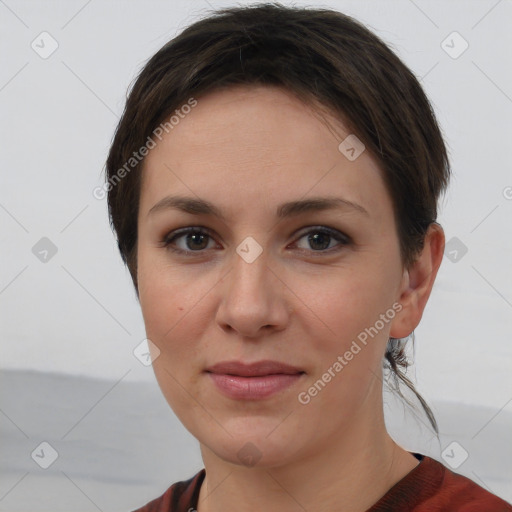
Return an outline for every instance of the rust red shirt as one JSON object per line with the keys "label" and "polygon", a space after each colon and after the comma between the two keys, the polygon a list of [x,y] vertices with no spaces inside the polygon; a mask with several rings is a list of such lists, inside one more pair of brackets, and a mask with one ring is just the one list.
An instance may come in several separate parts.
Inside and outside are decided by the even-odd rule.
{"label": "rust red shirt", "polygon": [[[434,459],[417,453],[412,454],[421,461],[418,465],[396,484],[366,512],[512,512],[512,505],[486,490],[468,478],[453,472]],[[197,508],[199,491],[205,476],[204,468],[189,480],[175,483],[160,497],[133,512],[194,512]]]}

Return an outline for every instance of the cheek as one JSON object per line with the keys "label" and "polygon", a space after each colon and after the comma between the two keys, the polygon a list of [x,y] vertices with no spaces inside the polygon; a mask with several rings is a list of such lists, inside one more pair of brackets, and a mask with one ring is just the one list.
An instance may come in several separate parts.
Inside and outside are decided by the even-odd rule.
{"label": "cheek", "polygon": [[139,298],[147,336],[160,349],[162,357],[166,358],[171,352],[176,355],[193,348],[194,336],[194,328],[198,328],[197,324],[191,324],[189,319],[193,317],[197,320],[196,311],[201,308],[199,299],[204,293],[201,280],[195,279],[171,267],[160,254],[152,254],[151,250],[141,249],[139,253],[138,268]]}
{"label": "cheek", "polygon": [[140,303],[145,322],[147,328],[160,336],[168,330],[196,305],[203,292],[202,289],[206,286],[201,278],[195,275],[192,268],[188,270],[178,266],[172,265],[164,249],[158,248],[154,249],[143,244],[138,249],[138,278]]}
{"label": "cheek", "polygon": [[186,410],[191,409],[190,396],[184,389],[192,387],[202,369],[202,353],[200,347],[200,341],[208,318],[204,308],[205,303],[199,300],[207,292],[193,278],[180,278],[176,272],[154,264],[146,265],[147,260],[142,257],[139,262],[139,298],[147,337],[158,349],[156,359],[152,354],[154,372],[162,392],[169,405],[179,417],[192,413]]}
{"label": "cheek", "polygon": [[310,310],[309,316],[316,318],[316,327],[330,334],[329,338],[338,338],[346,341],[355,336],[362,330],[374,324],[381,314],[391,307],[394,299],[393,291],[396,286],[394,282],[390,281],[390,275],[382,272],[379,266],[368,259],[366,263],[359,268],[355,267],[338,268],[314,276],[295,278],[294,292],[301,300],[304,311]]}
{"label": "cheek", "polygon": [[[294,288],[304,304],[299,313],[299,317],[303,323],[299,328],[311,342],[310,349],[315,355],[315,361],[310,378],[304,391],[313,385],[312,393],[322,394],[322,398],[316,400],[317,406],[333,401],[346,407],[350,404],[355,407],[363,398],[379,373],[391,323],[396,311],[392,310],[394,283],[390,282],[393,278],[392,273],[383,273],[378,258],[366,258],[364,265],[338,268],[328,275],[320,275],[301,280],[301,285]],[[386,315],[383,321],[381,314]]]}
{"label": "cheek", "polygon": [[311,340],[309,349],[314,356],[310,376],[301,389],[300,404],[307,402],[304,411],[317,410],[319,417],[324,417],[323,413],[327,408],[333,417],[340,421],[356,411],[366,402],[366,398],[380,378],[380,371],[390,323],[377,324],[380,329],[375,329],[375,324],[391,305],[382,296],[381,284],[364,274],[354,274],[350,277],[318,281],[310,289],[311,299],[307,306],[315,313],[312,315],[304,309],[303,319],[309,318],[301,328],[303,333],[309,330],[307,338]]}

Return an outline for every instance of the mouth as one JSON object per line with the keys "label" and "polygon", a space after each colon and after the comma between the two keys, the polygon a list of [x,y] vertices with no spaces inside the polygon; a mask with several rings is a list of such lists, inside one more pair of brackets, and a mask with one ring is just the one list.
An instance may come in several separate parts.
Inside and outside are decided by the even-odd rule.
{"label": "mouth", "polygon": [[239,361],[233,361],[221,362],[205,370],[219,391],[229,398],[241,400],[258,400],[267,398],[294,385],[305,375],[304,371],[296,367],[280,362],[266,360],[250,364],[246,364]]}

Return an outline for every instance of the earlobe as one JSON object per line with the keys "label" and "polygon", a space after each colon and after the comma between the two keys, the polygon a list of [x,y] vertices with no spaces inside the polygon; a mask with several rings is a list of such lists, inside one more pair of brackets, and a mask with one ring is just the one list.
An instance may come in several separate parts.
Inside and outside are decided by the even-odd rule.
{"label": "earlobe", "polygon": [[414,263],[408,268],[404,270],[400,291],[399,301],[403,308],[393,321],[390,332],[390,336],[396,338],[403,338],[408,336],[419,324],[434,284],[435,279],[443,257],[445,238],[443,228],[435,222],[430,225],[425,237],[424,247]]}

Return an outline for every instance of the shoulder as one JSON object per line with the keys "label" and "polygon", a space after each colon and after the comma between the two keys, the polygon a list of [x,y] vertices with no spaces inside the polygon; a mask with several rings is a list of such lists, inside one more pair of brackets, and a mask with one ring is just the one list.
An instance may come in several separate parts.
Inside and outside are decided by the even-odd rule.
{"label": "shoulder", "polygon": [[196,510],[200,488],[205,476],[205,470],[204,468],[188,480],[180,481],[173,484],[159,497],[149,502],[142,507],[132,512],[189,512],[191,509]]}
{"label": "shoulder", "polygon": [[505,501],[485,489],[470,479],[452,471],[436,460],[424,455],[414,453],[412,454],[421,461],[414,469],[398,482],[371,508],[366,512],[512,512],[512,506]]}
{"label": "shoulder", "polygon": [[431,499],[425,502],[425,510],[436,510],[429,507],[429,502],[436,505],[441,510],[456,510],[460,512],[478,512],[482,511],[491,512],[512,512],[512,505],[482,487],[472,480],[464,476],[454,472],[447,468],[438,461],[431,459],[435,465],[440,466],[443,477],[437,492],[433,495]]}

